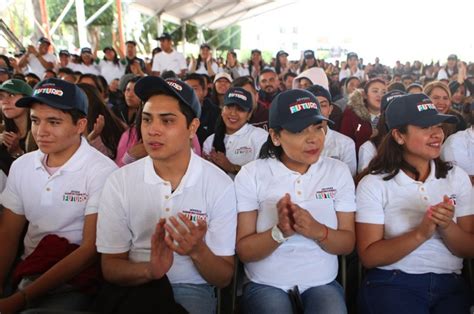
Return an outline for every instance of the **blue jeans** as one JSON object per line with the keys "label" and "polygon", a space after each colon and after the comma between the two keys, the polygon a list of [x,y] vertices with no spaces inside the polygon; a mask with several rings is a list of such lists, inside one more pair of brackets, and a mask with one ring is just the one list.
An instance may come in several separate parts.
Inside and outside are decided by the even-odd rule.
{"label": "blue jeans", "polygon": [[386,314],[397,313],[429,314],[454,313],[469,313],[470,300],[469,299],[469,290],[464,280],[460,275],[454,274],[436,274],[432,273],[420,274],[408,274],[398,270],[389,270],[373,269],[368,271],[366,277],[363,281],[359,295],[359,309],[358,313],[363,314],[382,313]]}
{"label": "blue jeans", "polygon": [[61,313],[61,310],[68,314],[68,311],[84,311],[89,309],[92,304],[93,300],[93,296],[76,291],[69,292],[50,294],[46,295],[35,301],[30,305],[29,309],[23,311],[20,313],[47,313],[48,311],[56,313]]}
{"label": "blue jeans", "polygon": [[[253,313],[258,314],[292,314],[292,306],[287,292],[279,288],[271,286],[251,282],[245,285],[242,300],[242,307],[243,313],[249,314]],[[344,297],[343,289],[336,280],[328,284],[311,288],[305,291],[300,295],[303,302],[305,313],[343,314],[347,313]]]}
{"label": "blue jeans", "polygon": [[179,284],[172,284],[173,293],[175,298],[175,301],[180,304],[191,314],[211,314],[216,312],[217,302],[215,294],[215,289],[213,286],[206,284],[185,284],[181,283]]}

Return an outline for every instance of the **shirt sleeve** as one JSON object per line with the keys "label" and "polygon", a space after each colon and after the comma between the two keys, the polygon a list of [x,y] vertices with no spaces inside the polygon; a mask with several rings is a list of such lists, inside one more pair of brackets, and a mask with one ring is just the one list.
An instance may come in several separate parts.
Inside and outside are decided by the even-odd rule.
{"label": "shirt sleeve", "polygon": [[17,167],[19,159],[12,164],[6,184],[6,186],[1,195],[1,203],[4,207],[9,209],[13,212],[18,215],[25,215],[24,209],[24,205],[21,197],[19,188],[20,172],[22,171],[18,171]]}
{"label": "shirt sleeve", "polygon": [[179,66],[180,70],[187,70],[187,66],[186,61],[184,55],[180,54],[179,61]]}
{"label": "shirt sleeve", "polygon": [[338,176],[338,181],[340,185],[337,190],[337,193],[334,205],[336,211],[341,212],[352,212],[356,211],[355,192],[355,188],[354,181],[351,175],[348,166],[344,163],[340,163],[341,172]]}
{"label": "shirt sleeve", "polygon": [[252,172],[257,168],[253,167],[255,162],[252,162],[243,167],[238,173],[234,180],[235,190],[237,202],[237,212],[246,212],[256,210],[259,208],[259,204],[258,200],[257,191],[256,180],[252,176]]}
{"label": "shirt sleeve", "polygon": [[356,153],[354,141],[350,140],[352,141],[347,141],[347,142],[343,147],[343,152],[342,161],[346,163],[348,166],[352,177],[356,175],[357,167]]}
{"label": "shirt sleeve", "polygon": [[372,159],[373,159],[374,155],[372,150],[368,149],[367,145],[363,144],[359,149],[359,157],[358,172],[361,173],[369,164]]}
{"label": "shirt sleeve", "polygon": [[259,128],[259,129],[256,130],[253,142],[254,150],[255,155],[254,156],[253,160],[256,160],[258,157],[260,153],[260,151],[264,143],[267,141],[268,137],[268,133],[264,130]]}
{"label": "shirt sleeve", "polygon": [[375,182],[373,175],[369,175],[364,178],[359,184],[357,188],[356,196],[357,208],[356,218],[356,222],[361,223],[380,224],[384,224],[384,211],[382,199],[382,193],[381,186],[380,182]]}
{"label": "shirt sleeve", "polygon": [[159,55],[159,53],[157,53],[153,58],[153,62],[152,71],[155,72],[161,72],[161,67],[160,62],[158,57]]}
{"label": "shirt sleeve", "polygon": [[214,134],[212,134],[205,140],[203,144],[202,151],[204,154],[209,155],[212,150],[212,146],[214,138]]}
{"label": "shirt sleeve", "polygon": [[96,243],[98,252],[102,253],[115,254],[126,252],[130,250],[132,239],[131,229],[128,226],[128,219],[126,210],[124,204],[124,193],[120,187],[118,175],[113,175],[106,181],[100,200],[98,216]]}
{"label": "shirt sleeve", "polygon": [[117,167],[111,162],[106,164],[105,165],[105,161],[96,167],[90,167],[89,170],[91,173],[87,176],[89,177],[88,188],[88,198],[86,207],[85,211],[85,215],[97,213],[98,211],[100,198],[104,184],[108,177]]}
{"label": "shirt sleeve", "polygon": [[455,177],[453,181],[456,186],[457,187],[453,190],[456,191],[455,204],[455,216],[458,217],[466,216],[474,214],[474,205],[472,202],[472,198],[471,194],[473,190],[469,177],[466,172],[459,167],[455,166],[451,171],[455,171],[454,172]]}

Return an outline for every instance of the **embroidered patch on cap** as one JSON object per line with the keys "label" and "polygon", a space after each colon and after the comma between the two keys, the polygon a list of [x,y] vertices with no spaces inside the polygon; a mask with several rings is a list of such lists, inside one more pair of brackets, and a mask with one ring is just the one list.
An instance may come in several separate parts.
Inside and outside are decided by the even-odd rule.
{"label": "embroidered patch on cap", "polygon": [[428,110],[432,109],[436,110],[436,109],[435,105],[431,103],[426,103],[428,104],[423,104],[417,105],[417,108],[419,112]]}
{"label": "embroidered patch on cap", "polygon": [[302,102],[298,101],[296,104],[289,107],[291,115],[292,114],[293,114],[303,110],[314,109],[318,109],[318,104],[308,99],[304,99]]}
{"label": "embroidered patch on cap", "polygon": [[175,81],[170,80],[166,80],[166,81],[168,84],[169,85],[175,89],[179,91],[182,91],[182,86],[178,83]]}

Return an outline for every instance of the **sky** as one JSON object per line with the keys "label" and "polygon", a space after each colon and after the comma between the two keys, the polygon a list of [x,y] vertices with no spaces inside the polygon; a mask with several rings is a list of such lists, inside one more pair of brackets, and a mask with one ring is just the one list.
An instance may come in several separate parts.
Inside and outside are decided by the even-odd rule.
{"label": "sky", "polygon": [[393,65],[396,60],[405,61],[421,60],[428,63],[432,60],[444,62],[449,54],[455,53],[463,60],[474,61],[474,42],[473,27],[474,1],[470,0],[429,1],[423,0],[374,1],[368,0],[333,0],[323,3],[317,0],[300,0],[293,4],[241,22],[242,30],[242,46],[251,49],[255,47],[276,51],[283,48],[290,53],[290,59],[299,59],[300,50],[339,47],[356,52],[367,62],[374,62],[375,57],[379,57],[383,64]]}

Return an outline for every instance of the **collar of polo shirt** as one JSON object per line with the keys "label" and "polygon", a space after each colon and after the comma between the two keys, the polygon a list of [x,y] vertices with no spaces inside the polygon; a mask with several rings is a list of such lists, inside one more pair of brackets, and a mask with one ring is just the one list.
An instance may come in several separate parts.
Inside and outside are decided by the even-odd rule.
{"label": "collar of polo shirt", "polygon": [[[60,167],[61,172],[67,171],[72,172],[78,171],[83,168],[84,164],[82,161],[86,159],[82,158],[90,146],[85,138],[81,136],[81,143],[79,147],[69,160],[65,164]],[[45,154],[38,149],[36,152],[36,157],[34,163],[35,169],[44,168],[43,162],[45,158]]]}
{"label": "collar of polo shirt", "polygon": [[[397,184],[402,186],[411,184],[418,181],[416,181],[407,175],[404,171],[400,170],[398,174],[394,177],[394,179]],[[435,175],[436,169],[436,167],[434,162],[433,159],[430,163],[430,173],[423,184],[430,181],[437,180]]]}

